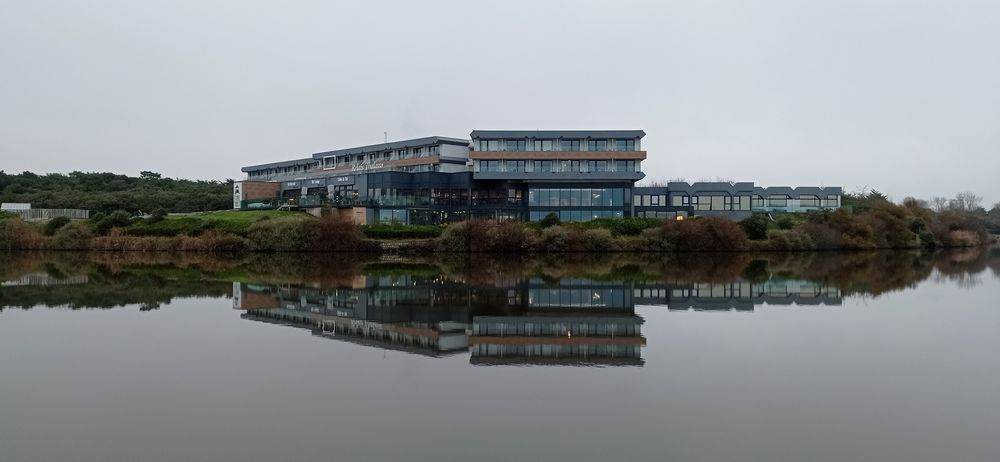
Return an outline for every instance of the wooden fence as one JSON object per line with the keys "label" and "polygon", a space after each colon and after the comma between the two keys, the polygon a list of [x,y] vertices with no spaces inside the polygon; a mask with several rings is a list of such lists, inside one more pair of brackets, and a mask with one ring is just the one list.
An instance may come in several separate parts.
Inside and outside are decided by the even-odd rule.
{"label": "wooden fence", "polygon": [[89,219],[89,211],[81,209],[28,209],[26,210],[7,210],[6,212],[17,214],[23,219],[28,220],[46,220],[59,217],[66,217],[72,219]]}

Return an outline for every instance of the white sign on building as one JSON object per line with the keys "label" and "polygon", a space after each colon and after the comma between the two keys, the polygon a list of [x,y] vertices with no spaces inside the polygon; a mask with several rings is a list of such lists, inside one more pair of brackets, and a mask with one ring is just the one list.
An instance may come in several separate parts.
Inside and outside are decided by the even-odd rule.
{"label": "white sign on building", "polygon": [[241,209],[241,203],[244,199],[244,195],[243,186],[242,182],[234,182],[233,184],[234,188],[233,193],[233,209]]}

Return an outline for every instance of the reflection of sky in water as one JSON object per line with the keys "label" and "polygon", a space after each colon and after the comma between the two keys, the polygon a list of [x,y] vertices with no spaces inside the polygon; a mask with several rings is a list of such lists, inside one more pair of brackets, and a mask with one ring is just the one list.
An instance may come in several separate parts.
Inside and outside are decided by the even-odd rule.
{"label": "reflection of sky in water", "polygon": [[[883,461],[996,460],[1000,422],[1000,370],[997,366],[1000,282],[994,260],[970,259],[958,265],[948,258],[915,272],[912,266],[853,266],[865,279],[808,266],[801,272],[743,271],[735,278],[685,277],[682,267],[636,273],[620,265],[596,275],[483,277],[461,273],[332,278],[332,287],[320,279],[256,277],[234,267],[198,275],[219,278],[190,284],[181,266],[79,267],[89,280],[75,285],[4,286],[0,291],[0,381],[0,442],[4,460],[222,460],[515,460],[874,460]],[[51,274],[17,261],[18,273],[6,264],[2,280],[19,281],[27,274]],[[126,309],[96,310],[41,309],[45,306],[114,306],[124,303]],[[264,317],[269,310],[302,316],[306,323]],[[160,308],[140,313],[138,305],[155,301]],[[743,299],[752,303],[752,312],[737,309]],[[11,309],[34,299],[34,309]]]}

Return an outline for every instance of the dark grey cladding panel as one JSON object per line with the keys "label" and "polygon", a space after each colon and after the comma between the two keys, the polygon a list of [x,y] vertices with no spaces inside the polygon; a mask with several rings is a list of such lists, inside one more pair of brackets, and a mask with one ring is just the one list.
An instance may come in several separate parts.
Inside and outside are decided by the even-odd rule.
{"label": "dark grey cladding panel", "polygon": [[539,138],[543,139],[556,138],[569,138],[573,139],[584,138],[641,138],[645,136],[645,132],[641,130],[473,130],[470,135],[471,138],[497,139],[504,138]]}
{"label": "dark grey cladding panel", "polygon": [[316,159],[311,158],[300,159],[285,161],[263,164],[242,167],[241,172],[247,172],[271,168],[280,168],[304,165],[311,165],[316,163]]}
{"label": "dark grey cladding panel", "polygon": [[472,172],[445,173],[441,172],[421,172],[417,173],[399,172],[381,172],[366,174],[369,188],[389,188],[402,189],[435,188],[462,189],[469,188],[473,186]]}
{"label": "dark grey cladding panel", "polygon": [[461,146],[469,146],[470,140],[437,136],[428,137],[370,145],[316,153],[312,155],[312,159],[321,159],[332,156],[384,152],[384,151],[405,148],[420,147],[445,144]]}
{"label": "dark grey cladding panel", "polygon": [[697,182],[692,184],[681,182],[671,182],[665,187],[634,187],[634,194],[657,194],[684,193],[690,195],[710,195],[714,193],[724,193],[732,195],[740,194],[773,195],[787,195],[793,197],[800,195],[816,195],[820,196],[831,195],[842,195],[842,187],[812,187],[808,186],[798,187],[755,187],[753,182],[738,182],[734,183],[724,182]]}
{"label": "dark grey cladding panel", "polygon": [[667,184],[670,192],[684,192],[690,194],[706,192],[723,192],[732,194],[741,193],[749,193],[753,191],[754,187],[754,182],[697,182],[693,183],[677,182],[671,182]]}
{"label": "dark grey cladding panel", "polygon": [[808,186],[794,187],[779,187],[757,187],[753,188],[753,193],[761,196],[776,195],[786,195],[792,197],[796,197],[800,195],[816,195],[822,197],[829,195],[842,195],[842,187],[812,187]]}

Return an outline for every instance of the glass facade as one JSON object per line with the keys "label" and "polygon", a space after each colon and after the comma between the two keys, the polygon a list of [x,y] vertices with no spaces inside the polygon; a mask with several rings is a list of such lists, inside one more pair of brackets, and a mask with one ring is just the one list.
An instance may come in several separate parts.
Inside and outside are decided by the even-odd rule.
{"label": "glass facade", "polygon": [[528,192],[528,207],[620,207],[625,206],[625,189],[621,188],[530,188]]}

